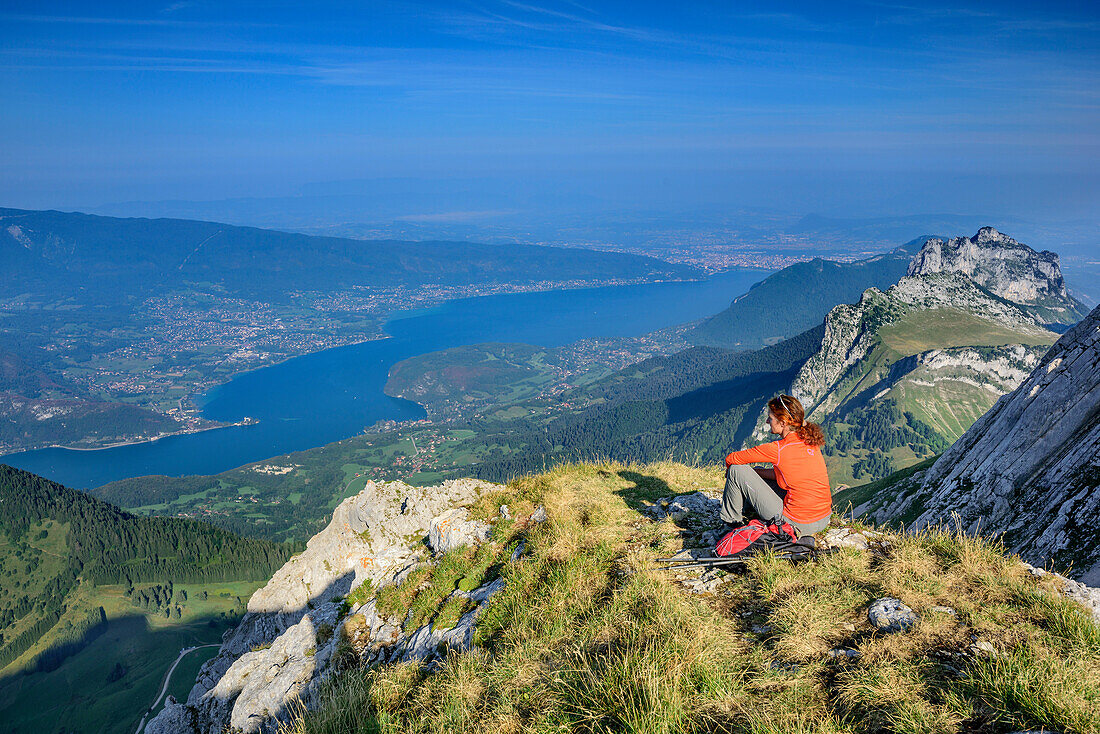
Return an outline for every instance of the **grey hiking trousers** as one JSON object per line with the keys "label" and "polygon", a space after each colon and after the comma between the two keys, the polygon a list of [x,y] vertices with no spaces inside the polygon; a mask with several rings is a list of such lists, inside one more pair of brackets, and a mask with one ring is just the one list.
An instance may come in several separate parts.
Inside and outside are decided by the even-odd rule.
{"label": "grey hiking trousers", "polygon": [[[720,516],[724,522],[734,525],[742,525],[754,516],[767,522],[783,514],[783,499],[786,492],[776,482],[761,478],[752,467],[747,465],[734,465],[727,468],[725,485]],[[807,525],[800,525],[786,519],[794,528],[799,537],[810,535],[825,529],[829,525],[830,516]],[[746,518],[746,510],[750,516]]]}

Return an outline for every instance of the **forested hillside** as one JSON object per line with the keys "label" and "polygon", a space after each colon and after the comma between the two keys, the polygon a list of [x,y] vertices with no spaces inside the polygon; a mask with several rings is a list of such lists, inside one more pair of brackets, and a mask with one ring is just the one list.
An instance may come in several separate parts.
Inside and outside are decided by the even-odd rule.
{"label": "forested hillside", "polygon": [[[120,585],[132,591],[137,584],[201,583],[265,579],[292,554],[292,546],[239,537],[201,522],[174,518],[140,518],[87,495],[23,471],[0,464],[0,576],[4,577],[0,592],[0,669],[19,657],[62,619],[70,605],[69,595],[80,586]],[[77,624],[76,639],[90,626],[102,621],[104,615],[93,609],[88,625]],[[68,637],[75,637],[70,624]]]}
{"label": "forested hillside", "polygon": [[470,427],[477,435],[467,443],[483,460],[466,470],[480,478],[502,480],[562,461],[606,457],[622,460],[650,461],[670,457],[691,462],[716,462],[746,439],[756,423],[756,413],[764,400],[793,378],[795,372],[821,342],[820,326],[777,345],[752,352],[732,352],[708,348],[696,348],[677,355],[649,359],[564,397],[566,401],[588,403],[588,409],[556,418],[545,424],[522,420],[474,422]]}
{"label": "forested hillside", "polygon": [[729,308],[705,321],[685,336],[694,344],[739,349],[754,349],[796,335],[820,322],[834,305],[857,300],[863,291],[871,287],[885,289],[905,275],[910,260],[926,238],[919,238],[888,253],[864,260],[846,263],[820,259],[794,264],[768,277],[732,303]]}

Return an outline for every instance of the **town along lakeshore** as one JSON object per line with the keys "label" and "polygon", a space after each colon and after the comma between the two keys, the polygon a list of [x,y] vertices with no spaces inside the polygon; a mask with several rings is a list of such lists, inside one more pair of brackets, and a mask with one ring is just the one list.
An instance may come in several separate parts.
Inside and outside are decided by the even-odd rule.
{"label": "town along lakeshore", "polygon": [[383,394],[390,366],[405,358],[446,348],[484,342],[518,342],[551,348],[582,339],[636,336],[715,314],[770,273],[755,269],[735,269],[701,280],[486,296],[452,301],[437,307],[394,314],[385,327],[389,338],[329,349],[241,375],[201,397],[203,417],[234,424],[249,416],[257,423],[168,437],[159,440],[92,451],[51,448],[0,456],[0,461],[73,487],[88,488],[129,477],[156,474],[213,474],[276,455],[326,444],[356,434],[380,420],[414,420],[426,415],[420,405]]}

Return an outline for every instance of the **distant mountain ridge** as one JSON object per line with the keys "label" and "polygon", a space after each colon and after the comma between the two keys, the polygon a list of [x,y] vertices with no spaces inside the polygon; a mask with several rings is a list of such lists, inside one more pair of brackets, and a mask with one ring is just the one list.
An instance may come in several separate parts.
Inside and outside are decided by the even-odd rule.
{"label": "distant mountain ridge", "polygon": [[210,282],[228,290],[272,300],[291,290],[331,290],[361,284],[376,286],[517,282],[525,283],[544,280],[685,279],[701,275],[696,269],[637,255],[526,245],[495,246],[461,242],[372,241],[313,236],[200,221],[171,219],[125,219],[55,211],[0,209],[0,294],[14,295],[32,290],[54,293],[70,292],[76,297],[116,302],[121,298],[191,282]]}

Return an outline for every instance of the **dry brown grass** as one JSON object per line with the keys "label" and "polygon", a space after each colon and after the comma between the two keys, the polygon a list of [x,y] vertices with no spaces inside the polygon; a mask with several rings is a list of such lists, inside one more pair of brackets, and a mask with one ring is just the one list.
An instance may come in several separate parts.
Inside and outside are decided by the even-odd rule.
{"label": "dry brown grass", "polygon": [[930,664],[917,665],[913,664],[902,665],[880,662],[855,666],[840,672],[835,683],[838,703],[848,712],[848,718],[858,719],[868,730],[882,730],[912,734],[948,734],[957,730],[967,714],[952,705],[937,705],[933,701],[931,682],[935,679]]}

